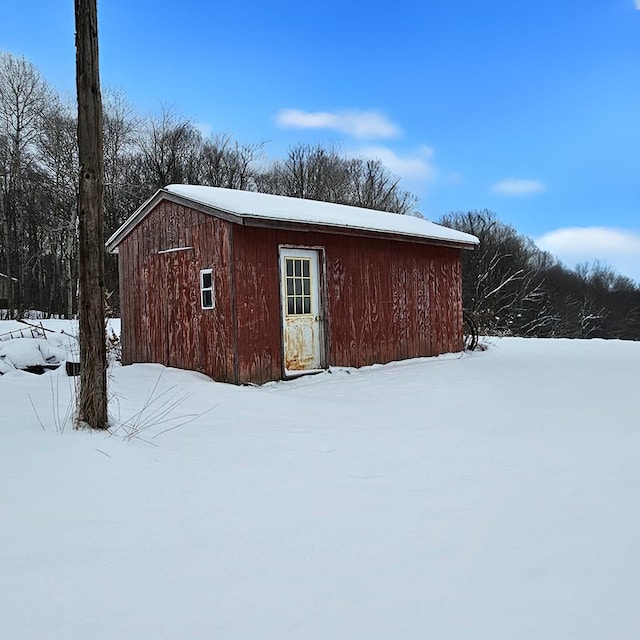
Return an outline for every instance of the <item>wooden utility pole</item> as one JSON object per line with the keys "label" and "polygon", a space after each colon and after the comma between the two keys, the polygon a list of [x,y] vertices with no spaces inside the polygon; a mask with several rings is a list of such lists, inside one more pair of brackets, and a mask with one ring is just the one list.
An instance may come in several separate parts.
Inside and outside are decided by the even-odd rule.
{"label": "wooden utility pole", "polygon": [[75,0],[76,50],[76,74],[78,109],[78,140],[80,172],[78,206],[79,236],[79,319],[81,372],[76,421],[78,426],[105,430],[108,426],[107,407],[106,350],[105,327],[103,177],[102,107],[99,74],[97,10],[97,0]]}

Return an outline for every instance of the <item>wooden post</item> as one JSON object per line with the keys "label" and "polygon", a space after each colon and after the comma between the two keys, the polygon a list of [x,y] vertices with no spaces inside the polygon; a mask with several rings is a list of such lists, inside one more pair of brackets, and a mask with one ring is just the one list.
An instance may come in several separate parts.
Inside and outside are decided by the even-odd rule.
{"label": "wooden post", "polygon": [[97,0],[75,0],[76,48],[76,73],[78,108],[78,142],[80,173],[78,205],[79,235],[79,320],[81,375],[76,419],[78,427],[104,429],[108,428],[107,410],[104,267],[103,163],[102,108],[99,75],[98,50]]}

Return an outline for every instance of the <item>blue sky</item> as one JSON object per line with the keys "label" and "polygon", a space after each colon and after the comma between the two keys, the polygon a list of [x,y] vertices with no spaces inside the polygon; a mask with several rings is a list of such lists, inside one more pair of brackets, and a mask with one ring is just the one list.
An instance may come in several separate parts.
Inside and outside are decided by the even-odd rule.
{"label": "blue sky", "polygon": [[[240,143],[266,142],[265,153],[277,158],[295,143],[337,143],[345,152],[379,157],[420,200],[420,211],[432,220],[449,211],[487,208],[572,266],[578,261],[599,259],[640,282],[640,0],[539,0],[535,2],[444,0],[401,1],[392,5],[330,0],[321,3],[182,0],[104,0],[98,3],[102,86],[121,90],[141,114],[158,114],[165,105],[198,122],[204,131],[231,133]],[[59,91],[74,96],[73,0],[30,0],[28,13],[18,2],[4,3],[0,25],[0,49],[28,58]]]}

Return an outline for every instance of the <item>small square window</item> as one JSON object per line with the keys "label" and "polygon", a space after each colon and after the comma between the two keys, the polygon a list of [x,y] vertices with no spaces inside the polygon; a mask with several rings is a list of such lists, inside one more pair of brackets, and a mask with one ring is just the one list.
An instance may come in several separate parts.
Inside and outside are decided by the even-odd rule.
{"label": "small square window", "polygon": [[202,309],[213,309],[215,305],[212,269],[204,269],[200,271],[200,289],[201,305]]}

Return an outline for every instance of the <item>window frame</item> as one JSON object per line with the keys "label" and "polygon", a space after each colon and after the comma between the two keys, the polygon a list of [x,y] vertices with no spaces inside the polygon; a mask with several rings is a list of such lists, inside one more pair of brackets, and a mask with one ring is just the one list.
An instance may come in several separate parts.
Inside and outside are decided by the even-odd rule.
{"label": "window frame", "polygon": [[[213,269],[211,268],[200,269],[199,281],[200,285],[200,301],[202,310],[208,310],[215,309],[215,292],[213,274]],[[205,294],[209,294],[210,298],[210,305],[205,305]],[[210,280],[210,286],[205,286],[205,276],[209,276]]]}
{"label": "window frame", "polygon": [[284,256],[284,292],[286,304],[284,310],[287,317],[306,315],[307,316],[315,314],[312,308],[311,277],[311,258],[306,256]]}

